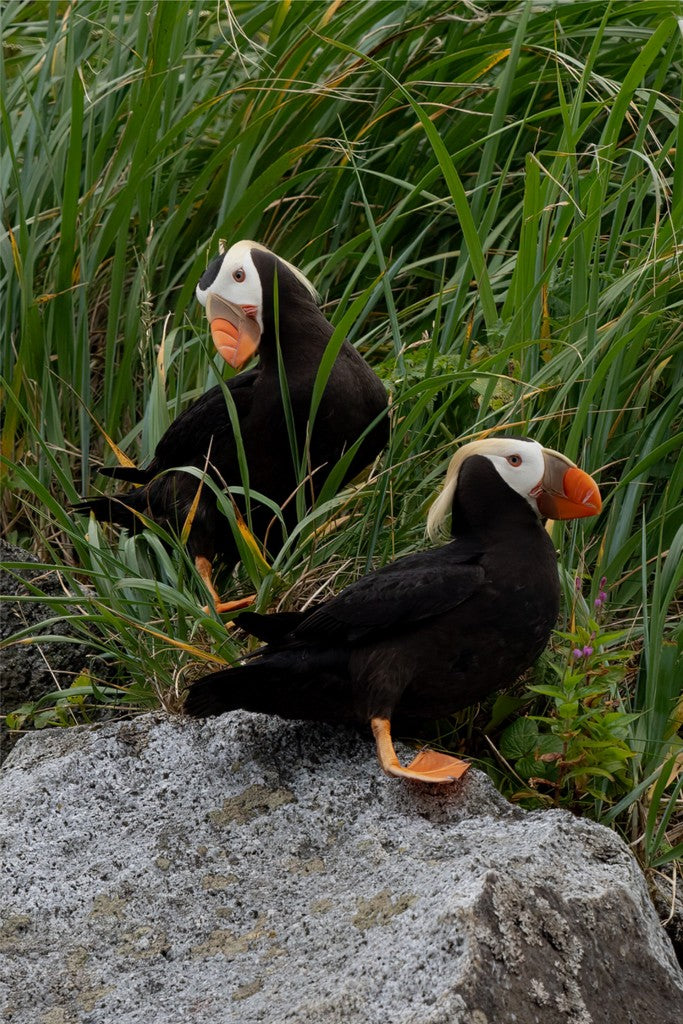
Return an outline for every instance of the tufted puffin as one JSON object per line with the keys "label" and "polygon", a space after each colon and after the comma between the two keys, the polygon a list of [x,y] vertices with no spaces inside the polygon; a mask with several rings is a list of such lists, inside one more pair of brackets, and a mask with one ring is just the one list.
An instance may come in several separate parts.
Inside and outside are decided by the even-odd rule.
{"label": "tufted puffin", "polygon": [[194,717],[219,714],[237,708],[275,714],[285,718],[370,723],[381,767],[390,775],[430,782],[449,782],[466,772],[468,763],[426,749],[406,768],[399,764],[391,738],[391,722],[436,718],[460,709],[513,682],[534,662],[546,645],[558,614],[560,591],[556,552],[543,524],[544,518],[567,519],[596,515],[602,504],[595,481],[565,457],[525,437],[476,440],[459,449],[451,461],[442,491],[430,510],[427,526],[430,537],[437,540],[450,511],[452,540],[444,545],[401,558],[355,582],[333,598],[305,612],[263,615],[247,612],[240,617],[240,626],[266,643],[238,666],[203,677],[190,688],[184,709]]}
{"label": "tufted puffin", "polygon": [[[316,375],[334,329],[319,309],[315,289],[299,270],[255,241],[239,241],[210,262],[196,289],[197,298],[206,308],[215,347],[230,365],[238,369],[258,352],[258,366],[231,379],[227,385],[237,413],[246,460],[249,490],[261,493],[282,507],[288,530],[297,522],[294,495],[300,479],[288,432],[283,390],[289,395],[299,463],[306,457],[308,421]],[[187,465],[204,470],[223,488],[242,486],[237,447],[222,386],[214,386],[175,420],[158,443],[153,459],[145,469],[122,467],[102,471],[107,475],[141,485],[137,490],[83,500],[74,509],[135,530],[140,528],[137,512],[180,534],[198,494],[198,479],[192,474],[167,471]],[[387,395],[384,386],[355,348],[344,340],[333,365],[314,420],[307,456],[306,496],[308,505],[343,455],[357,446],[340,484],[350,480],[382,451],[388,439]],[[221,603],[211,581],[212,562],[216,556],[230,569],[238,562],[238,548],[210,488],[202,487],[187,541],[188,550],[212,595],[217,612],[232,610],[245,602]],[[252,524],[255,535],[263,541],[274,517],[271,510],[252,499]],[[280,358],[285,371],[282,385],[278,365]]]}

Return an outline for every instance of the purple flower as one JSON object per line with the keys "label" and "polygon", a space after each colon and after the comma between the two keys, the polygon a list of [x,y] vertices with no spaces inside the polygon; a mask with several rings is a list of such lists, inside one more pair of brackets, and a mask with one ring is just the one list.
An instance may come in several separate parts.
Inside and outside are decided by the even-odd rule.
{"label": "purple flower", "polygon": [[588,645],[587,645],[583,647],[583,652],[582,652],[585,657],[592,655],[593,651],[593,647]]}
{"label": "purple flower", "polygon": [[600,608],[604,602],[604,598],[603,600],[600,596],[594,600],[594,604],[595,608]]}
{"label": "purple flower", "polygon": [[580,591],[582,586],[582,582],[580,578],[576,576],[575,581],[575,590]]}
{"label": "purple flower", "polygon": [[581,649],[575,648],[572,652],[572,657],[576,659],[580,658],[583,656],[583,652]]}
{"label": "purple flower", "polygon": [[598,597],[603,603],[606,601],[607,597],[607,592],[603,590],[600,590]]}
{"label": "purple flower", "polygon": [[600,581],[600,587],[601,589],[605,589],[607,585],[607,580],[606,576],[603,576]]}

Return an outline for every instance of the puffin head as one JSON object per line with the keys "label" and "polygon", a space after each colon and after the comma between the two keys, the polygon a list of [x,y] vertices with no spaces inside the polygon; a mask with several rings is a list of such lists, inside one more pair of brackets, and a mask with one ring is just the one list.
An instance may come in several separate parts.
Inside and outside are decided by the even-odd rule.
{"label": "puffin head", "polygon": [[256,353],[263,335],[274,331],[274,298],[276,277],[278,297],[286,296],[288,305],[299,303],[317,304],[318,296],[313,286],[298,269],[257,242],[243,239],[228,248],[221,242],[219,255],[209,263],[196,288],[197,300],[205,307],[216,349],[231,366],[238,369]]}
{"label": "puffin head", "polygon": [[429,511],[426,529],[430,538],[435,541],[446,533],[445,522],[451,510],[465,462],[473,456],[483,457],[489,461],[502,479],[510,488],[524,499],[539,518],[558,520],[581,518],[599,514],[602,506],[599,490],[593,479],[561,453],[545,448],[529,438],[508,437],[477,440],[462,446],[453,457],[448,468],[443,489]]}

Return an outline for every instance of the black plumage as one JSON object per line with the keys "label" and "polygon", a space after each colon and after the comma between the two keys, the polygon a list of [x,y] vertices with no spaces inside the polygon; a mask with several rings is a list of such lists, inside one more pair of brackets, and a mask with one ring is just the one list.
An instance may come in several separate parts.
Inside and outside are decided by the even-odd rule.
{"label": "black plumage", "polygon": [[[244,612],[239,625],[268,643],[239,666],[218,672],[198,681],[189,691],[185,710],[197,717],[241,708],[293,718],[372,723],[383,767],[393,773],[426,779],[424,772],[399,769],[391,748],[388,764],[381,748],[388,736],[388,722],[432,719],[452,712],[512,683],[543,651],[558,614],[560,591],[555,550],[543,524],[536,498],[527,493],[538,486],[544,465],[519,494],[503,478],[488,452],[495,451],[497,458],[526,458],[531,449],[513,439],[473,443],[444,492],[452,501],[453,539],[444,546],[405,557],[363,578],[310,612],[265,616]],[[594,483],[566,460],[560,470],[593,495],[574,511],[566,503],[558,518],[594,514],[600,503]],[[447,764],[430,781],[449,781]],[[533,448],[556,462],[560,457],[533,444]]]}
{"label": "black plumage", "polygon": [[[246,311],[260,339],[258,366],[231,379],[226,385],[236,408],[247,463],[250,492],[260,492],[282,507],[288,529],[296,522],[297,459],[293,456],[287,426],[283,385],[291,407],[299,461],[304,455],[314,383],[333,330],[319,308],[312,287],[293,267],[256,243],[240,242],[211,262],[196,289],[201,302],[214,293]],[[199,481],[194,475],[167,470],[187,465],[203,471],[208,462],[208,474],[223,488],[242,486],[236,443],[222,387],[217,384],[180,415],[163,436],[148,467],[139,470],[122,467],[108,471],[110,476],[143,485],[137,490],[84,500],[76,509],[135,530],[141,526],[136,511],[179,534],[195,499]],[[340,483],[349,481],[381,452],[388,438],[387,398],[384,386],[355,348],[344,340],[334,362],[312,428],[307,464],[311,476],[304,482],[307,507],[342,456],[358,445]],[[230,568],[238,561],[238,552],[230,529],[209,487],[203,488],[186,546],[193,558],[212,562],[216,556]],[[277,545],[279,530],[274,527],[272,510],[252,500],[252,523],[256,537]],[[217,348],[228,358],[227,351],[212,328]],[[285,379],[281,382],[278,364],[278,343]]]}

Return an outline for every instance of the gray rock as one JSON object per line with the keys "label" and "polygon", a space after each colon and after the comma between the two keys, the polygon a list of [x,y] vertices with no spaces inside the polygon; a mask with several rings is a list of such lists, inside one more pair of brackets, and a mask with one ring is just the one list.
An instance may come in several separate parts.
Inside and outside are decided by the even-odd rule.
{"label": "gray rock", "polygon": [[129,722],[31,735],[21,740],[2,769],[0,823],[5,868],[0,939],[3,1019],[18,1024],[177,1024],[198,1020],[205,1024],[337,1024],[614,1024],[677,1024],[683,1013],[683,979],[629,849],[609,830],[559,811],[526,813],[507,804],[484,775],[474,770],[453,788],[422,787],[381,776],[369,739],[354,732],[237,713],[205,724],[157,715]]}

